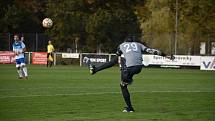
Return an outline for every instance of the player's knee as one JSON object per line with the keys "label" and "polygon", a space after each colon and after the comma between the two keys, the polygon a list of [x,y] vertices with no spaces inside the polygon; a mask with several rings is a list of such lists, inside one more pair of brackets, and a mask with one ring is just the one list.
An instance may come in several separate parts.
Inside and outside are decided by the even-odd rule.
{"label": "player's knee", "polygon": [[122,88],[126,88],[128,84],[128,83],[122,81],[120,84],[121,89]]}
{"label": "player's knee", "polygon": [[123,74],[121,78],[121,81],[124,82],[128,82],[128,75],[127,74]]}
{"label": "player's knee", "polygon": [[133,81],[133,79],[126,77],[128,76],[123,76],[121,79],[121,83],[124,85],[130,85]]}
{"label": "player's knee", "polygon": [[21,69],[20,65],[18,68],[17,66],[17,70],[20,70]]}
{"label": "player's knee", "polygon": [[21,66],[19,67],[24,68],[25,66],[25,64],[21,64]]}

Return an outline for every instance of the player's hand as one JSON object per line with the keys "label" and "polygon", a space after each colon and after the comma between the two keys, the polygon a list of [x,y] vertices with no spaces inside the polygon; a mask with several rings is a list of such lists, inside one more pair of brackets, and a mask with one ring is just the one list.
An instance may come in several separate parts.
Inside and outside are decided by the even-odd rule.
{"label": "player's hand", "polygon": [[171,55],[167,57],[169,59],[173,61],[175,58],[175,56],[173,55]]}
{"label": "player's hand", "polygon": [[18,55],[23,53],[19,51],[18,50],[17,55]]}
{"label": "player's hand", "polygon": [[84,57],[83,60],[84,63],[89,63],[90,59],[88,57]]}
{"label": "player's hand", "polygon": [[18,55],[20,53],[16,52],[15,51],[15,55]]}
{"label": "player's hand", "polygon": [[15,54],[16,55],[22,54],[24,52],[20,51],[16,51]]}

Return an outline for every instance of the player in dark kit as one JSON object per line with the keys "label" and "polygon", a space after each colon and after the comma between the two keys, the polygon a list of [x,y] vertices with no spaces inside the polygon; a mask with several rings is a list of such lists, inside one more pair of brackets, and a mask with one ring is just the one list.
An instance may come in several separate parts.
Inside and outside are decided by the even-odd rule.
{"label": "player in dark kit", "polygon": [[163,56],[168,58],[172,60],[174,59],[174,56],[167,57],[166,54],[163,53],[158,50],[154,49],[152,49],[140,43],[136,42],[135,43],[135,38],[134,36],[130,36],[126,38],[125,42],[124,42],[121,44],[119,46],[116,53],[117,57],[116,57],[109,62],[103,64],[103,65],[96,67],[95,66],[91,64],[90,59],[86,57],[85,56],[84,61],[88,64],[90,71],[91,74],[95,74],[97,72],[102,70],[113,66],[118,63],[120,64],[121,70],[121,81],[120,85],[123,97],[127,106],[123,111],[124,112],[134,112],[134,108],[133,108],[131,103],[130,96],[127,86],[128,85],[130,85],[133,81],[133,76],[141,72],[143,66],[142,61],[142,55],[144,52],[147,53]]}

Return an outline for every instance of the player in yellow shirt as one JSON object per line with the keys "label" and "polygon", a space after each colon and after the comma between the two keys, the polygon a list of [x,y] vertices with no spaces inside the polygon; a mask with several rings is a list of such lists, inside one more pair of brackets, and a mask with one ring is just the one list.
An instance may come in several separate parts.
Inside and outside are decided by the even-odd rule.
{"label": "player in yellow shirt", "polygon": [[47,47],[47,68],[50,64],[50,68],[53,64],[53,53],[55,49],[54,50],[54,46],[53,46],[51,41],[49,39]]}

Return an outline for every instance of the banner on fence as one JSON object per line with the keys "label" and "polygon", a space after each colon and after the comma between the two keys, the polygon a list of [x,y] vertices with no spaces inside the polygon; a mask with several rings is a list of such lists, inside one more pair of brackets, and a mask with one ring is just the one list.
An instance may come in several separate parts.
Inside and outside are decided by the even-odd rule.
{"label": "banner on fence", "polygon": [[101,63],[105,63],[109,61],[109,55],[107,54],[108,55],[104,54],[103,55],[97,54],[82,54],[82,61],[83,65],[85,65],[85,63],[83,63],[83,59],[84,57],[88,57],[92,63],[92,64],[97,66],[103,64]]}
{"label": "banner on fence", "polygon": [[145,66],[152,65],[172,65],[176,66],[174,65],[181,66],[200,66],[200,62],[201,56],[192,56],[180,55],[176,55],[174,60],[173,61],[167,58],[161,56],[153,55],[143,55],[143,63]]}
{"label": "banner on fence", "polygon": [[215,56],[204,56],[206,57],[201,57],[201,65],[200,70],[215,70]]}
{"label": "banner on fence", "polygon": [[62,53],[62,58],[79,58],[79,53]]}
{"label": "banner on fence", "polygon": [[14,52],[10,51],[0,51],[0,63],[7,64],[15,63],[15,56]]}
{"label": "banner on fence", "polygon": [[40,65],[44,64],[47,64],[47,52],[32,52],[32,64],[42,64]]}

